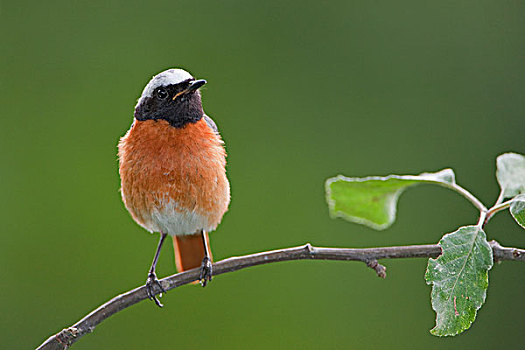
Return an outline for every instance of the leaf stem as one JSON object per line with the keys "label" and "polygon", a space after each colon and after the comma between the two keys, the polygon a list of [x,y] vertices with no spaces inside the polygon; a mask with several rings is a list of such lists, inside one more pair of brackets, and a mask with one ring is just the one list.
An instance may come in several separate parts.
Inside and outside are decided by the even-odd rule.
{"label": "leaf stem", "polygon": [[505,191],[501,190],[496,202],[493,207],[498,205],[502,203],[504,199],[504,192]]}
{"label": "leaf stem", "polygon": [[464,188],[455,183],[441,182],[436,182],[436,183],[445,187],[453,190],[459,193],[460,194],[472,203],[481,213],[486,212],[489,210],[485,207],[483,203],[467,190]]}

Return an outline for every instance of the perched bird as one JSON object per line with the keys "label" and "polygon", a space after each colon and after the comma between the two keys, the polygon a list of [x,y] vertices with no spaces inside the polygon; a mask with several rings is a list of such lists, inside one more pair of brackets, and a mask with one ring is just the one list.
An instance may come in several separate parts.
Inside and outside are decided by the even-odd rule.
{"label": "perched bird", "polygon": [[230,200],[230,189],[225,170],[226,153],[216,125],[213,120],[204,113],[199,88],[205,84],[206,80],[197,80],[189,73],[181,69],[169,69],[153,77],[145,87],[134,110],[134,120],[129,130],[120,140],[118,148],[122,200],[133,219],[148,231],[160,233],[160,238],[146,282],[148,297],[162,307],[154,292],[155,283],[165,292],[157,278],[155,269],[162,245],[167,235],[172,236],[175,250],[176,265],[179,272],[201,266],[200,282],[204,287],[212,277],[212,267],[208,233],[216,229],[228,207]]}

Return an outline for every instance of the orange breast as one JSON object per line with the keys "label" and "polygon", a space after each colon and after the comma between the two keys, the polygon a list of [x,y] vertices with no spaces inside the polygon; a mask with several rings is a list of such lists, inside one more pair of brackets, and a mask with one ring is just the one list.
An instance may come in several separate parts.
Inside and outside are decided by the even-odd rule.
{"label": "orange breast", "polygon": [[196,123],[191,123],[182,128],[173,127],[163,120],[135,121],[131,128],[119,142],[119,154],[122,197],[126,207],[136,222],[152,232],[163,232],[173,235],[192,234],[202,229],[209,231],[215,229],[228,207],[230,196],[229,184],[225,172],[225,152],[220,136],[210,129],[203,118]]}

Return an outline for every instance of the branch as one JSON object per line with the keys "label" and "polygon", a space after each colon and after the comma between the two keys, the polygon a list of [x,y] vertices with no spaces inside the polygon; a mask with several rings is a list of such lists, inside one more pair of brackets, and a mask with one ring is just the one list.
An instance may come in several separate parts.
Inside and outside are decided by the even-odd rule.
{"label": "branch", "polygon": [[498,202],[491,208],[487,210],[486,217],[484,221],[486,224],[491,218],[491,217],[500,211],[504,210],[510,207],[513,201],[512,199],[505,202],[501,202],[498,198]]}
{"label": "branch", "polygon": [[[302,246],[276,250],[225,259],[213,264],[213,274],[218,275],[253,266],[283,261],[300,260],[327,260],[360,261],[365,263],[369,267],[375,270],[378,276],[384,278],[386,274],[386,268],[378,263],[377,259],[419,258],[438,257],[442,249],[437,245],[419,245],[356,249],[346,248],[332,248],[314,247],[308,243]],[[97,325],[114,314],[139,302],[148,298],[145,287],[142,286],[115,297],[99,307],[75,324],[48,338],[37,350],[62,350],[66,349],[84,335],[93,331]],[[164,278],[160,282],[166,291],[195,281],[199,279],[200,269],[196,268]],[[495,261],[520,261],[525,262],[525,249],[503,247],[495,241],[490,241]],[[155,286],[156,294],[161,292],[159,287]]]}

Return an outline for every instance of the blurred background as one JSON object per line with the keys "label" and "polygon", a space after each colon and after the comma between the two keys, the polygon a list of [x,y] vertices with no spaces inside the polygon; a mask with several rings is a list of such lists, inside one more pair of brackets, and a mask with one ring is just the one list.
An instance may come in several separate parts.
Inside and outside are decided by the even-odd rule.
{"label": "blurred background", "polygon": [[[0,223],[2,228],[0,250],[0,338],[5,349],[33,349],[52,334],[72,324],[109,298],[143,284],[158,240],[133,222],[120,200],[116,144],[131,124],[134,106],[144,86],[153,75],[170,67],[181,67],[209,81],[203,93],[205,111],[217,121],[228,150],[228,173],[232,186],[232,205],[211,240],[215,259],[308,243],[321,246],[362,247],[431,243],[460,226],[477,223],[477,212],[457,194],[433,186],[411,189],[400,199],[397,223],[384,232],[329,218],[324,196],[324,179],[339,174],[355,176],[419,173],[454,167],[458,182],[478,196],[487,206],[496,201],[495,156],[507,151],[525,153],[524,123],[525,109],[525,3],[520,1],[329,1],[224,1],[52,1],[2,2],[1,11]],[[184,286],[163,296],[164,310],[145,301],[108,319],[74,345],[74,349],[159,349],[176,348],[243,349],[436,348],[461,349],[517,348],[523,344],[525,265],[509,262],[496,265],[491,272],[487,300],[470,330],[455,338],[435,338],[428,333],[436,318],[430,304],[430,288],[424,282],[425,259],[383,261],[389,270],[386,281],[360,263],[307,261],[270,264],[215,277],[210,287]],[[504,245],[524,247],[524,231],[504,212],[487,225],[487,235]],[[173,247],[169,243],[163,250],[157,272],[163,277],[174,273]]]}

